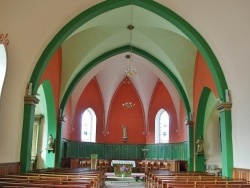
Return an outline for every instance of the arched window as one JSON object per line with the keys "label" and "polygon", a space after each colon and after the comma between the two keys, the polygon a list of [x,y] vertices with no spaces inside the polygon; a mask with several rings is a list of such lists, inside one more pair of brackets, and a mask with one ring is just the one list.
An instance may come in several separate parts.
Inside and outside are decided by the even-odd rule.
{"label": "arched window", "polygon": [[89,108],[85,110],[82,115],[82,124],[81,129],[82,127],[81,134],[81,140],[87,142],[96,142],[96,116],[94,111],[90,108]]}
{"label": "arched window", "polygon": [[169,116],[167,112],[164,109],[160,109],[157,114],[155,120],[155,143],[168,143],[169,141]]}

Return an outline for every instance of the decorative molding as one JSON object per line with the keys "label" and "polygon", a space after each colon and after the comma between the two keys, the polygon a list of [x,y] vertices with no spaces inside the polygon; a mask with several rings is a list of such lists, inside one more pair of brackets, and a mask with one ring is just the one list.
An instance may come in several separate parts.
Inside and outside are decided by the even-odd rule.
{"label": "decorative molding", "polygon": [[194,126],[194,121],[192,120],[186,120],[185,123],[186,126]]}
{"label": "decorative molding", "polygon": [[219,109],[219,112],[227,111],[231,111],[232,105],[232,103],[230,102],[224,102],[223,104],[223,102],[219,104],[218,105],[216,108],[218,111]]}
{"label": "decorative molding", "polygon": [[35,96],[30,95],[26,95],[24,98],[25,104],[30,104],[36,106],[36,104],[38,104],[40,100]]}
{"label": "decorative molding", "polygon": [[66,119],[64,115],[60,115],[62,116],[58,117],[58,122],[62,124],[66,122]]}
{"label": "decorative molding", "polygon": [[3,43],[6,48],[9,44],[8,33],[5,34],[1,33],[0,36],[0,43]]}

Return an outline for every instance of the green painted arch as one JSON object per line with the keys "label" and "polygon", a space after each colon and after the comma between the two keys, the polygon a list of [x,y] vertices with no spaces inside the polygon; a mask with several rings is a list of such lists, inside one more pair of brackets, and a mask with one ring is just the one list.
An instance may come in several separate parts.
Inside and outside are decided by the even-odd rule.
{"label": "green painted arch", "polygon": [[[42,84],[45,96],[46,104],[47,114],[48,130],[47,135],[52,135],[55,140],[56,137],[56,128],[57,124],[56,113],[55,103],[53,91],[51,83],[49,80],[45,80]],[[55,163],[55,156],[54,152],[50,152],[49,154],[47,151],[46,156],[46,167],[54,167]]]}
{"label": "green painted arch", "polygon": [[[206,108],[209,96],[211,92],[210,88],[204,87],[201,94],[198,106],[196,120],[196,124],[194,137],[195,141],[200,137],[204,140],[204,136],[203,133],[205,120]],[[205,171],[204,163],[205,161],[204,155],[196,155],[195,162],[195,170],[198,171]]]}
{"label": "green painted arch", "polygon": [[[81,70],[74,78],[67,89],[64,96],[63,96],[61,104],[60,109],[64,109],[65,106],[70,95],[76,86],[77,84],[87,72],[100,63],[111,57],[121,53],[130,51],[132,46],[128,45],[121,47],[117,48],[105,53],[93,60],[84,67]],[[184,89],[179,81],[173,73],[159,60],[150,54],[138,48],[134,47],[133,48],[133,53],[134,53],[143,57],[156,66],[169,78],[174,85],[180,95],[181,99],[182,99],[187,113],[191,111],[190,105],[186,94]]]}
{"label": "green painted arch", "polygon": [[77,16],[68,23],[58,32],[45,49],[40,57],[32,74],[30,81],[30,83],[33,83],[33,87],[32,94],[35,94],[38,88],[41,77],[50,59],[56,50],[70,34],[83,24],[95,17],[113,9],[133,4],[134,5],[139,6],[156,14],[169,21],[177,27],[184,33],[185,33],[190,40],[194,43],[202,54],[206,61],[215,81],[218,93],[221,99],[225,100],[224,92],[227,87],[226,81],[224,75],[216,57],[211,49],[207,43],[199,33],[188,23],[182,18],[178,15],[166,7],[153,1],[137,0],[125,0],[121,1],[113,0],[107,0],[96,5],[86,10]]}
{"label": "green painted arch", "polygon": [[197,110],[196,123],[197,127],[196,125],[195,134],[195,139],[197,139],[200,135],[203,139],[204,120],[205,118],[206,109],[205,111],[207,105],[208,99],[211,92],[210,88],[204,87],[201,94]]}

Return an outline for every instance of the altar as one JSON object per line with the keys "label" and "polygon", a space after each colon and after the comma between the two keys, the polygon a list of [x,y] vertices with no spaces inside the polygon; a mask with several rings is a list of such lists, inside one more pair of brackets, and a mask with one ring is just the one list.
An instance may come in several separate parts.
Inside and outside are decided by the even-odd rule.
{"label": "altar", "polygon": [[123,160],[113,160],[111,161],[111,165],[114,169],[114,172],[116,176],[120,176],[124,177],[125,176],[130,176],[132,172],[132,168],[136,167],[135,161]]}

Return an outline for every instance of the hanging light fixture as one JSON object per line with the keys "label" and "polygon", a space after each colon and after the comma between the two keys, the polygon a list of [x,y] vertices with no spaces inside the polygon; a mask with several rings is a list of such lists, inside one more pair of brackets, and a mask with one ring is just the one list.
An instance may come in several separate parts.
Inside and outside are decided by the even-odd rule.
{"label": "hanging light fixture", "polygon": [[127,26],[128,31],[129,29],[130,35],[130,54],[129,54],[125,56],[127,60],[127,69],[125,70],[125,74],[129,77],[136,75],[137,73],[136,69],[133,67],[133,63],[132,48],[132,31],[134,28],[133,23],[132,25],[133,13],[133,7],[131,4],[131,24]]}
{"label": "hanging light fixture", "polygon": [[133,87],[131,85],[131,81],[127,78],[126,78],[123,83],[126,84],[128,84],[128,96],[127,94],[128,100],[124,103],[122,103],[122,106],[127,109],[130,109],[134,107],[135,106],[135,102],[134,104],[133,102],[129,100],[130,96],[130,87]]}

